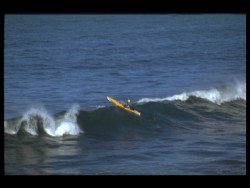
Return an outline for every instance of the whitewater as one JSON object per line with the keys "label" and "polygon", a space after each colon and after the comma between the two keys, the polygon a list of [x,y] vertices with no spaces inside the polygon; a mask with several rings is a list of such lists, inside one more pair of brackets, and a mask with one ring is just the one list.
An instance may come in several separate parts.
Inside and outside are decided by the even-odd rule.
{"label": "whitewater", "polygon": [[168,97],[162,98],[144,98],[139,100],[138,103],[155,102],[170,101],[179,100],[184,101],[188,100],[192,96],[204,99],[217,104],[219,105],[222,103],[232,101],[237,99],[241,99],[246,100],[246,83],[244,82],[238,82],[238,83],[232,86],[228,86],[219,89],[215,88],[210,89],[206,90],[201,90],[189,92],[185,92]]}
{"label": "whitewater", "polygon": [[47,112],[44,107],[36,108],[32,108],[25,113],[22,117],[23,118],[18,119],[16,123],[11,124],[6,121],[4,121],[4,131],[9,134],[16,134],[21,130],[22,130],[31,135],[35,136],[39,135],[39,129],[40,131],[40,135],[42,130],[43,131],[47,134],[51,136],[55,136],[56,137],[66,135],[77,135],[83,132],[79,127],[77,124],[77,117],[76,117],[79,111],[79,105],[73,105],[71,109],[61,118],[56,120],[50,115]]}

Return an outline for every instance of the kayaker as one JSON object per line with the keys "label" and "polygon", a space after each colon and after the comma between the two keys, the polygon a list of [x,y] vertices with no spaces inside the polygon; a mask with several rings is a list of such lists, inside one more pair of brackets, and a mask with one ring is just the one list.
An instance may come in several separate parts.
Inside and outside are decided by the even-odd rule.
{"label": "kayaker", "polygon": [[125,104],[125,107],[128,108],[130,108],[131,110],[135,110],[134,109],[131,104],[131,100],[129,99],[128,98]]}

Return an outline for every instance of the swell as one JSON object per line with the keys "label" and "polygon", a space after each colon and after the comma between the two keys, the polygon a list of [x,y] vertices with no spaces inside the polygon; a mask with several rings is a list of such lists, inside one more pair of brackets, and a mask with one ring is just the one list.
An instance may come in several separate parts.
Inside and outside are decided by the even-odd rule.
{"label": "swell", "polygon": [[[53,137],[57,137],[67,135],[78,135],[84,132],[93,134],[107,132],[111,133],[115,131],[142,131],[150,134],[157,129],[162,131],[175,129],[194,130],[203,128],[207,128],[219,124],[224,125],[236,123],[244,123],[246,118],[246,105],[245,86],[241,84],[235,87],[229,87],[218,89],[191,92],[160,99],[142,99],[133,104],[134,108],[141,112],[141,116],[139,117],[133,114],[127,112],[114,106],[100,106],[94,109],[88,110],[80,110],[80,105],[74,105],[67,111],[62,111],[53,116],[47,113],[46,109],[42,108],[32,108],[25,113],[20,118],[16,118],[4,121],[4,127],[5,133],[14,135],[24,133],[34,136],[43,135],[48,135]],[[213,98],[214,94],[218,97]],[[219,92],[218,96],[215,94]]]}
{"label": "swell", "polygon": [[158,126],[162,129],[185,129],[187,130],[199,128],[202,123],[211,121],[215,122],[218,121],[226,123],[231,123],[231,121],[238,121],[239,118],[245,119],[245,111],[246,105],[245,100],[239,99],[218,105],[196,97],[192,97],[185,101],[174,101],[154,102],[150,102],[142,104],[137,104],[133,106],[142,113],[140,117],[126,112],[121,109],[114,107],[106,107],[91,111],[80,111],[78,118],[78,124],[87,132],[110,131],[114,131],[128,129],[148,131],[150,132]]}

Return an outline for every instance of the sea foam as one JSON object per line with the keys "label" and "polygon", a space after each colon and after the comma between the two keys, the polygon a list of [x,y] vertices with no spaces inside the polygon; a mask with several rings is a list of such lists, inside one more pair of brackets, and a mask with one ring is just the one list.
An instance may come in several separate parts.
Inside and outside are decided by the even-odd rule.
{"label": "sea foam", "polygon": [[190,97],[192,96],[204,99],[209,101],[220,105],[222,103],[232,101],[237,99],[241,99],[246,100],[246,83],[238,83],[232,86],[229,86],[218,89],[214,88],[206,90],[201,90],[189,92],[185,92],[171,96],[163,98],[143,98],[136,102],[139,103],[155,102],[168,101],[172,101],[177,100],[186,101]]}
{"label": "sea foam", "polygon": [[79,105],[73,105],[71,109],[69,109],[61,119],[56,120],[55,118],[48,114],[48,113],[45,109],[41,107],[33,108],[30,109],[26,112],[23,115],[19,120],[11,124],[6,121],[4,121],[4,127],[5,133],[12,134],[16,134],[21,130],[22,130],[27,133],[32,135],[35,136],[39,135],[42,131],[46,134],[55,137],[66,135],[77,135],[83,132],[79,127],[77,124],[77,117],[80,108]]}

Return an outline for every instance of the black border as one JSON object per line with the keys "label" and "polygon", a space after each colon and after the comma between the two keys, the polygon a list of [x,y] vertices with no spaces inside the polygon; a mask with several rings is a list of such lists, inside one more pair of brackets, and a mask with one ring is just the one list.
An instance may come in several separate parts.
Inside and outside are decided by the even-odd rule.
{"label": "black border", "polygon": [[[72,1],[54,0],[4,0],[1,3],[1,9],[2,11],[0,25],[1,23],[2,41],[2,62],[4,62],[4,15],[7,14],[162,14],[171,13],[184,14],[223,13],[246,14],[246,65],[247,75],[246,73],[247,97],[250,92],[248,85],[249,59],[249,46],[250,38],[249,40],[250,10],[250,0],[239,0],[235,1],[229,0],[225,1],[203,0],[151,0],[137,1],[133,0],[121,1],[102,0],[104,1],[91,0],[87,1],[81,0]],[[246,133],[246,176],[249,176],[249,138],[250,130],[248,126],[249,122],[248,116],[249,114],[249,108],[246,101],[247,111],[246,118],[247,116]],[[4,126],[1,126],[2,141],[2,162],[3,160],[1,171],[4,176]],[[4,87],[4,63],[2,63],[2,84]],[[2,122],[4,122],[4,107],[2,109]],[[4,91],[3,93],[2,104],[4,104]]]}
{"label": "black border", "polygon": [[212,12],[223,13],[245,13],[250,9],[248,0],[224,0],[224,2],[220,0],[215,1],[213,0],[140,0],[142,1],[134,0],[118,0],[120,1],[110,0],[90,0],[86,1],[78,0],[34,0],[3,0],[4,12],[7,13],[58,13],[103,13],[143,13],[185,13],[208,13]]}

